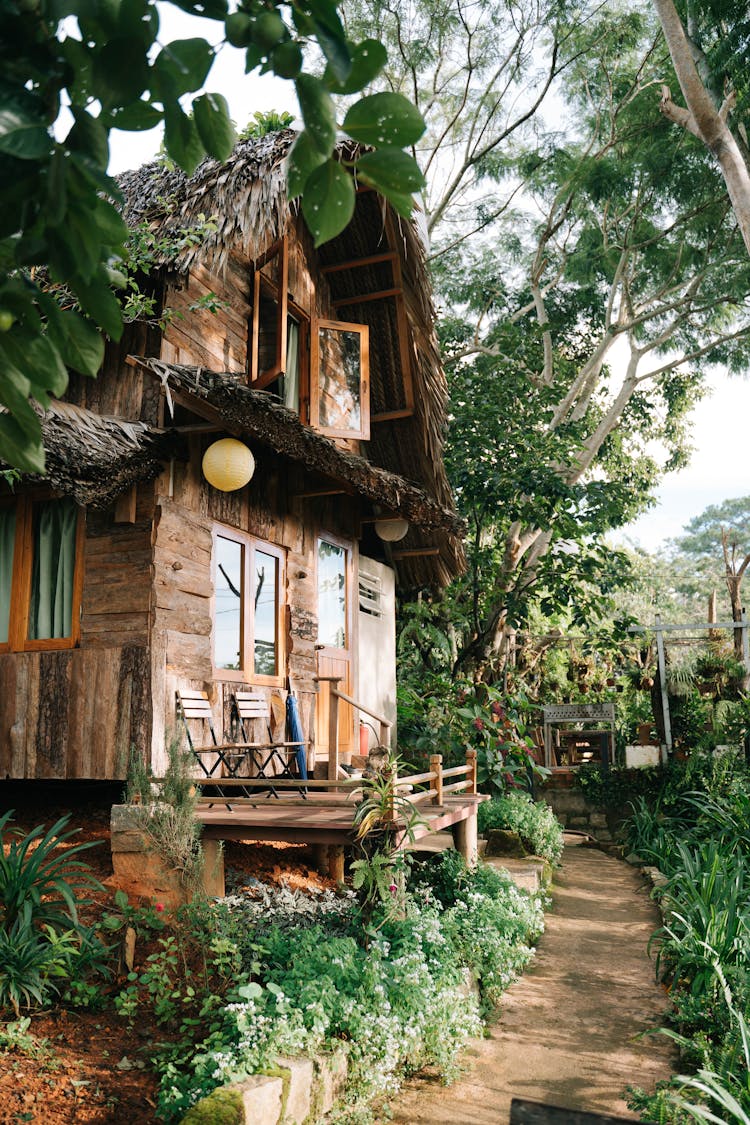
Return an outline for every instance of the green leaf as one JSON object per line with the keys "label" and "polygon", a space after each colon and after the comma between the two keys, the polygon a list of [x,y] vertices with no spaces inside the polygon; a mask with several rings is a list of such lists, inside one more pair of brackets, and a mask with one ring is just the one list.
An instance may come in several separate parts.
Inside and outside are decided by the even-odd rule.
{"label": "green leaf", "polygon": [[336,142],[336,121],[335,110],[332,99],[320,79],[307,74],[302,74],[294,82],[302,115],[307,132],[314,147],[326,157],[330,156]]}
{"label": "green leaf", "polygon": [[99,235],[101,243],[110,248],[119,249],[123,246],[129,234],[129,230],[120,213],[112,204],[102,198],[98,198],[93,216]]}
{"label": "green leaf", "polygon": [[80,152],[88,156],[101,168],[106,171],[109,160],[109,152],[108,131],[99,119],[95,118],[79,107],[74,107],[72,111],[74,118],[74,124],[69,132],[65,142],[68,148],[74,151]]}
{"label": "green leaf", "polygon": [[336,236],[349,224],[353,213],[355,202],[355,191],[352,178],[337,161],[330,159],[312,173],[307,180],[302,200],[302,209],[305,220],[314,238],[316,247]]}
{"label": "green leaf", "polygon": [[321,49],[327,61],[328,66],[336,81],[344,84],[349,77],[352,67],[352,60],[348,44],[343,29],[337,16],[336,20],[338,27],[334,30],[314,18],[315,34]]}
{"label": "green leaf", "polygon": [[390,193],[395,193],[397,197],[404,197],[409,193],[422,190],[425,182],[424,177],[415,159],[398,148],[384,147],[362,155],[357,162],[357,174],[365,182],[390,198]]}
{"label": "green leaf", "polygon": [[214,60],[214,49],[205,39],[193,38],[182,40],[177,40],[165,46],[155,60],[155,67],[158,73],[166,78],[169,84],[170,93],[176,97],[200,89],[205,82]]}
{"label": "green leaf", "polygon": [[352,54],[351,69],[348,77],[344,82],[337,81],[331,67],[326,69],[324,80],[332,92],[339,94],[350,94],[357,93],[371,83],[383,68],[387,60],[387,50],[382,43],[374,39],[367,39],[358,44]]}
{"label": "green leaf", "polygon": [[118,110],[110,117],[111,127],[126,131],[144,131],[153,128],[162,122],[162,112],[145,101],[137,101]]}
{"label": "green leaf", "polygon": [[48,154],[52,147],[52,141],[43,122],[31,112],[3,98],[0,104],[0,151],[22,159],[38,160]]}
{"label": "green leaf", "polygon": [[400,147],[415,144],[423,134],[426,128],[424,120],[416,107],[400,94],[389,92],[383,92],[364,97],[352,106],[344,119],[343,128],[351,136],[362,143],[379,146],[384,145]]}
{"label": "green leaf", "polygon": [[80,316],[77,312],[71,310],[63,312],[57,322],[53,335],[53,339],[66,365],[81,374],[93,377],[97,375],[104,358],[104,340],[94,324]]}
{"label": "green leaf", "polygon": [[230,116],[228,103],[222,95],[214,93],[206,93],[193,100],[193,116],[199,136],[207,153],[219,160],[226,160],[230,156],[237,138]]}
{"label": "green leaf", "polygon": [[287,160],[287,178],[288,196],[290,200],[297,198],[303,191],[306,183],[313,171],[325,162],[325,156],[318,151],[307,132],[303,131],[297,137],[289,153]]}
{"label": "green leaf", "polygon": [[[0,414],[0,449],[2,449],[2,461],[22,471],[43,474],[45,470],[45,457],[42,442],[41,423],[37,415],[33,415],[35,424],[30,433],[22,428],[14,415]],[[2,397],[2,378],[0,378],[0,400]]]}
{"label": "green leaf", "polygon": [[112,39],[104,45],[95,57],[93,69],[93,89],[105,109],[124,106],[138,99],[149,84],[149,69],[146,51],[142,40],[136,36],[122,36]]}
{"label": "green leaf", "polygon": [[113,340],[119,340],[122,333],[122,321],[119,303],[108,285],[103,269],[91,283],[78,278],[71,278],[69,282],[83,309]]}
{"label": "green leaf", "polygon": [[69,379],[66,367],[56,347],[47,336],[43,335],[32,338],[25,342],[22,356],[18,356],[17,363],[25,365],[22,369],[27,373],[32,385],[32,393],[44,406],[48,405],[47,392],[59,397],[65,392]]}
{"label": "green leaf", "polygon": [[168,154],[190,175],[194,171],[202,157],[204,152],[194,121],[186,115],[178,104],[174,103],[165,106],[165,142]]}

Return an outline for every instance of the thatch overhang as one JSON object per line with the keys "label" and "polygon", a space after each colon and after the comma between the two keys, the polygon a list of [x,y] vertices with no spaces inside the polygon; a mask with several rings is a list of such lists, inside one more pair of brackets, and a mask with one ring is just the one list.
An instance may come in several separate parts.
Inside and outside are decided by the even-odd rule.
{"label": "thatch overhang", "polygon": [[110,507],[131,485],[156,478],[169,458],[186,456],[184,440],[174,432],[158,430],[143,423],[105,416],[79,406],[56,401],[42,416],[43,443],[45,448],[46,468],[44,476],[24,475],[24,479],[32,481],[43,480],[58,491],[73,498],[79,504],[100,509]]}
{"label": "thatch overhang", "polygon": [[[441,544],[417,542],[412,533],[404,547],[409,550],[440,548],[439,562],[398,561],[402,585],[445,584],[465,568],[462,521],[457,517],[443,462],[447,387],[434,328],[435,317],[423,243],[415,223],[401,219],[374,191],[358,192],[354,216],[347,229],[316,252],[340,318],[370,325],[371,440],[363,445],[367,459],[353,458],[360,466],[353,479],[372,482],[375,466],[395,483],[388,488],[379,483],[372,501],[402,509],[403,486],[417,489],[423,498],[412,506],[423,513],[419,527],[441,533]],[[256,141],[239,142],[229,162],[204,161],[191,177],[156,162],[118,178],[125,198],[124,216],[130,225],[148,221],[157,236],[166,240],[211,216],[216,226],[200,243],[188,243],[174,258],[159,263],[169,274],[185,276],[197,263],[219,272],[233,256],[253,261],[298,219],[286,199],[285,159],[296,133],[287,129]],[[314,467],[321,458],[328,464],[343,451],[303,426],[292,440],[287,430],[281,444],[317,451],[310,464]],[[234,395],[238,377],[226,374],[210,393]],[[268,411],[273,403],[272,395],[261,395],[256,407]],[[368,296],[398,289],[399,297],[371,300]],[[350,141],[339,147],[343,156],[352,156],[355,150]],[[336,461],[334,476],[341,480],[344,462]],[[237,411],[239,402],[234,398],[224,408]],[[354,268],[339,268],[342,264],[365,261]],[[244,398],[241,407],[250,411],[250,398]],[[444,514],[425,517],[430,509]]]}
{"label": "thatch overhang", "polygon": [[164,386],[200,411],[202,406],[217,414],[228,430],[260,442],[271,449],[308,469],[347,486],[352,492],[392,513],[401,515],[421,531],[440,531],[451,539],[462,536],[465,525],[453,508],[442,507],[421,487],[356,455],[315,430],[301,423],[296,413],[284,406],[271,394],[249,388],[233,374],[210,371],[205,368],[168,363],[148,357],[132,357],[141,365],[159,379]]}

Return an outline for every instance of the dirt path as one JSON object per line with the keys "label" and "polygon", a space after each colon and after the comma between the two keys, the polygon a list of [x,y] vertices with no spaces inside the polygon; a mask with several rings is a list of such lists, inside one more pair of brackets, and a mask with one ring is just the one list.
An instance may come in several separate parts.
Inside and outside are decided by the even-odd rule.
{"label": "dirt path", "polygon": [[646,955],[647,940],[660,921],[638,872],[595,848],[568,846],[555,880],[552,910],[547,914],[546,929],[528,972],[506,992],[499,1020],[487,1039],[475,1044],[468,1054],[464,1077],[448,1089],[426,1081],[410,1083],[393,1106],[393,1122],[402,1125],[506,1125],[512,1096],[516,1096],[586,1111],[634,1117],[620,1095],[629,1083],[649,1089],[672,1072],[670,1043],[663,1037],[635,1038],[646,1029],[660,1024],[665,1005],[665,992],[655,983],[653,964]]}

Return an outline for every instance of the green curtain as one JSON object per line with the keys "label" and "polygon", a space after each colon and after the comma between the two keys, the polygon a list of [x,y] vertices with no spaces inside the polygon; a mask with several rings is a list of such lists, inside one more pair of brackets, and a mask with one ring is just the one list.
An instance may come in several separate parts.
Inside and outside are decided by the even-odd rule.
{"label": "green curtain", "polygon": [[72,613],[77,507],[71,499],[35,503],[33,515],[33,553],[31,595],[28,629],[28,639],[68,638],[72,632]]}
{"label": "green curtain", "polygon": [[0,643],[6,643],[9,638],[9,623],[16,522],[16,510],[14,506],[0,508]]}

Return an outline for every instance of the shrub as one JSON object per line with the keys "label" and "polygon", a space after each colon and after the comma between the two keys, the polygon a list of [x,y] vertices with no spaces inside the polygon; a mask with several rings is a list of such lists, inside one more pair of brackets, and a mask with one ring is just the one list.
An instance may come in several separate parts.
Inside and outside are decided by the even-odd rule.
{"label": "shrub", "polygon": [[[219,1007],[212,1007],[201,1025],[210,1031],[197,1046],[185,1036],[158,1060],[161,1074],[160,1114],[168,1122],[179,1118],[197,1101],[219,1085],[272,1066],[276,1056],[344,1048],[349,1056],[346,1121],[367,1121],[371,1100],[396,1092],[403,1075],[431,1064],[448,1077],[455,1073],[457,1054],[468,1038],[480,1032],[479,1004],[459,987],[467,967],[479,981],[487,1008],[531,956],[529,941],[542,927],[541,905],[488,866],[471,873],[455,851],[430,864],[421,864],[411,880],[401,917],[386,909],[364,926],[353,895],[321,895],[308,902],[297,892],[258,887],[249,895],[233,895],[221,905],[204,905],[192,921],[192,942],[199,943],[201,926],[235,959]],[[171,1004],[183,1007],[184,984],[175,984],[174,949],[164,946],[158,964],[146,964],[137,985],[138,1002],[167,1013]],[[177,961],[193,967],[190,978],[200,1002],[203,972],[196,952],[183,951]]]}
{"label": "shrub", "polygon": [[534,802],[528,795],[521,793],[509,793],[478,806],[478,820],[479,832],[484,833],[493,828],[507,829],[516,833],[527,847],[535,854],[554,864],[559,862],[563,848],[563,829],[549,806],[544,802]]}
{"label": "shrub", "polygon": [[[77,911],[84,894],[100,887],[88,866],[76,857],[97,842],[68,844],[76,832],[64,830],[69,818],[60,818],[48,831],[39,825],[27,834],[10,828],[12,811],[0,816],[0,838],[5,846],[0,851],[0,1008],[11,1007],[17,1016],[22,1008],[40,1005],[76,976],[94,967],[102,969],[101,960],[104,949],[90,930],[80,924]],[[60,844],[66,844],[65,850],[59,851]]]}

